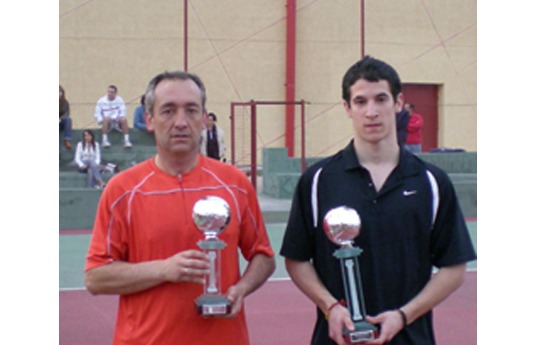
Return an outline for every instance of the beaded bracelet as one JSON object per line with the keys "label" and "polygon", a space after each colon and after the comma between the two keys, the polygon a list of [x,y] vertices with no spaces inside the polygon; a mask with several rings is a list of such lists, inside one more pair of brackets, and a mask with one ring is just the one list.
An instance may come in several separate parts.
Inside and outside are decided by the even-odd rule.
{"label": "beaded bracelet", "polygon": [[342,300],[337,301],[331,305],[325,313],[325,317],[327,320],[329,315],[331,310],[338,305],[346,306],[346,302],[342,299]]}

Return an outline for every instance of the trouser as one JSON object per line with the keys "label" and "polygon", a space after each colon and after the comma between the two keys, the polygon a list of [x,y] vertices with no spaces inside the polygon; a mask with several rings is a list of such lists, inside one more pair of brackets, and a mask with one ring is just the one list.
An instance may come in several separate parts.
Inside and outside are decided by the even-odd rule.
{"label": "trouser", "polygon": [[421,144],[406,144],[404,145],[405,149],[406,149],[412,153],[421,153],[422,149],[422,148]]}
{"label": "trouser", "polygon": [[86,187],[89,188],[94,188],[97,184],[98,186],[98,181],[101,181],[102,179],[100,172],[100,168],[98,164],[94,163],[96,162],[92,160],[86,160],[82,162],[87,166],[85,169],[79,169],[80,172],[88,174],[87,175],[87,182]]}
{"label": "trouser", "polygon": [[62,117],[64,118],[60,118],[59,126],[59,130],[64,132],[63,133],[63,137],[64,141],[69,141],[71,140],[72,130],[72,121],[70,117]]}

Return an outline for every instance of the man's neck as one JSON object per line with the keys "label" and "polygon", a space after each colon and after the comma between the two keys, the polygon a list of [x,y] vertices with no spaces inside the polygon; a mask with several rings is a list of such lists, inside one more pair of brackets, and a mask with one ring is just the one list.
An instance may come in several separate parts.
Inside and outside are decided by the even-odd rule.
{"label": "man's neck", "polygon": [[399,147],[396,143],[384,144],[380,143],[376,144],[368,143],[364,143],[358,144],[356,140],[354,141],[356,155],[359,162],[364,168],[368,170],[375,189],[379,192],[388,178],[399,162]]}
{"label": "man's neck", "polygon": [[397,165],[399,158],[399,147],[397,142],[384,143],[380,142],[375,144],[371,143],[361,142],[357,140],[354,140],[354,148],[359,162],[363,165]]}
{"label": "man's neck", "polygon": [[199,159],[198,153],[192,154],[186,154],[183,156],[178,156],[168,157],[167,155],[158,153],[154,159],[156,166],[166,173],[173,175],[180,175],[185,174],[193,170],[197,166]]}

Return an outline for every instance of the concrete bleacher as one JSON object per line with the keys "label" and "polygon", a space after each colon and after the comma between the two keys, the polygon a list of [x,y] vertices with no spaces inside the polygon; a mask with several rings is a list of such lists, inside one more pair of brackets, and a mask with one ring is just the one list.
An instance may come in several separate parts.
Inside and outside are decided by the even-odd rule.
{"label": "concrete bleacher", "polygon": [[[435,165],[446,171],[449,175],[454,185],[463,212],[466,217],[476,217],[477,213],[477,152],[448,152],[446,153],[423,153],[418,155],[423,159]],[[300,158],[293,157],[288,158],[286,148],[267,148],[263,150],[263,193],[268,196],[283,199],[290,199],[294,192],[296,185],[301,174],[301,163]],[[308,166],[321,158],[308,158],[306,162]]]}
{"label": "concrete bleacher", "polygon": [[[98,203],[102,190],[85,188],[86,182],[86,175],[78,172],[76,167],[73,163],[76,143],[82,139],[82,130],[73,130],[72,143],[73,149],[67,150],[60,144],[59,181],[59,220],[60,230],[92,229]],[[263,153],[262,176],[258,176],[258,184],[257,188],[259,200],[265,221],[270,223],[283,222],[287,221],[292,196],[300,175],[301,163],[299,158],[288,158],[286,148],[265,148]],[[454,184],[461,206],[466,217],[476,217],[477,194],[476,189],[477,182],[476,169],[476,152],[464,152],[462,153],[423,153],[421,157],[447,171]],[[153,136],[134,129],[130,129],[130,138],[133,145],[131,149],[123,149],[123,138],[121,133],[111,132],[110,137],[112,147],[102,150],[102,163],[116,163],[121,171],[156,154]],[[101,143],[101,133],[97,127],[94,131],[97,141]],[[308,166],[321,158],[307,158],[306,162]],[[104,174],[103,176],[106,182],[112,175]]]}
{"label": "concrete bleacher", "polygon": [[[101,190],[86,188],[86,175],[78,172],[76,167],[73,163],[76,143],[82,139],[82,130],[75,130],[73,134],[72,149],[67,151],[60,140],[59,187],[59,220],[60,230],[82,230],[91,229],[93,225],[98,202],[102,192]],[[153,156],[156,152],[154,140],[152,136],[134,129],[130,129],[130,137],[133,147],[129,149],[123,148],[123,138],[121,133],[111,132],[110,137],[112,147],[102,150],[102,163],[114,162],[122,170]],[[259,201],[265,221],[269,223],[287,222],[290,205],[290,200],[273,198],[259,193]],[[93,129],[97,142],[101,142],[101,134],[99,129]],[[262,192],[262,181],[259,177],[257,190]],[[104,180],[107,181],[113,175],[103,174]]]}
{"label": "concrete bleacher", "polygon": [[[72,130],[72,149],[68,150],[62,145],[64,141],[60,140],[59,180],[59,220],[60,230],[71,229],[90,229],[93,224],[98,201],[101,195],[101,190],[86,188],[86,174],[79,173],[73,161],[77,142],[82,140],[82,130]],[[109,138],[112,146],[101,150],[102,164],[113,163],[117,165],[121,171],[135,164],[152,157],[156,151],[153,136],[136,129],[130,129],[130,137],[133,147],[129,149],[123,148],[123,134],[115,131],[110,131]],[[95,140],[101,144],[101,130],[97,128],[91,128],[95,135]],[[108,181],[112,174],[103,174],[104,181]]]}

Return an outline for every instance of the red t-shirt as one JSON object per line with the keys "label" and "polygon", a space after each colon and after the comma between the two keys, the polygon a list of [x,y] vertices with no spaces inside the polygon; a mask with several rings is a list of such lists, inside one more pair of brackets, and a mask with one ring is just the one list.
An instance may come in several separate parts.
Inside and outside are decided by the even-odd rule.
{"label": "red t-shirt", "polygon": [[[240,276],[238,249],[248,261],[257,253],[272,257],[274,254],[269,241],[255,191],[244,174],[236,168],[199,155],[199,162],[196,168],[187,174],[176,176],[165,173],[156,166],[153,158],[125,171],[111,179],[99,203],[85,271],[115,261],[124,261],[134,263],[167,258],[179,252],[189,249],[199,249],[196,243],[205,237],[196,227],[192,218],[193,205],[202,197],[210,195],[221,197],[230,205],[231,221],[218,237],[228,244],[221,252],[221,283],[223,292],[238,281]],[[203,286],[195,283],[164,283],[142,292],[120,296],[114,344],[175,344],[249,344],[244,311],[233,319],[203,318],[197,314],[194,302],[203,292]]]}

